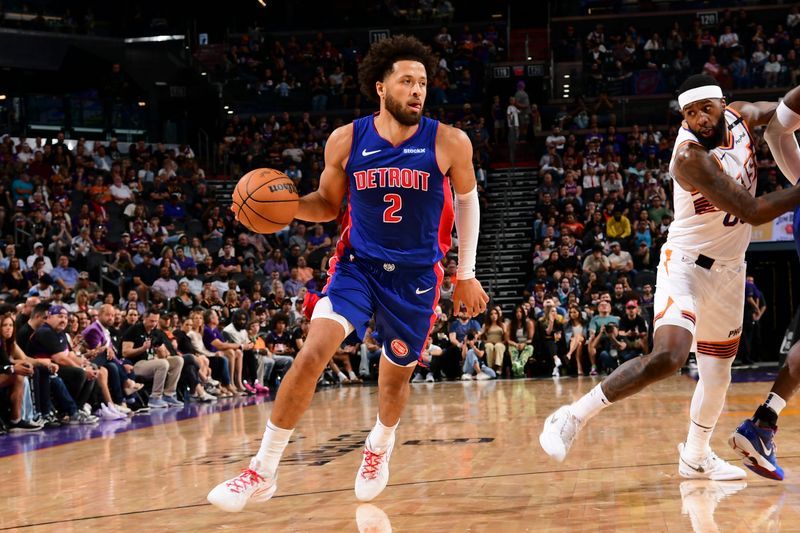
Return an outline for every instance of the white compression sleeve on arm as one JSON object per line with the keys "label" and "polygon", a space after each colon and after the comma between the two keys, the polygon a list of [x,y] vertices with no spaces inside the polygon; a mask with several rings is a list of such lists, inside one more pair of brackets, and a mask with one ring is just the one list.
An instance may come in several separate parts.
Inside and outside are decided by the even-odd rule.
{"label": "white compression sleeve on arm", "polygon": [[765,131],[764,136],[778,166],[785,177],[794,185],[800,177],[800,149],[794,132],[800,128],[800,114],[792,110],[782,101],[777,108]]}
{"label": "white compression sleeve on arm", "polygon": [[458,259],[457,280],[471,279],[475,277],[475,269],[477,245],[479,233],[480,215],[480,210],[477,189],[476,185],[471,191],[465,194],[456,194],[455,222],[458,238]]}

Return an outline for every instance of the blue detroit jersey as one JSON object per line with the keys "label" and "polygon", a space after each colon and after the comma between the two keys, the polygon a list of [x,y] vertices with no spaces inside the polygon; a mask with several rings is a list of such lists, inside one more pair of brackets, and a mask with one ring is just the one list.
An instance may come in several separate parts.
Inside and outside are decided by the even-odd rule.
{"label": "blue detroit jersey", "polygon": [[378,261],[413,266],[428,266],[440,261],[450,248],[454,217],[452,196],[448,178],[441,173],[436,160],[435,143],[439,122],[422,116],[417,131],[410,138],[396,146],[380,136],[374,124],[374,114],[353,121],[353,141],[346,169],[349,181],[348,209],[342,222],[342,237],[337,256],[346,248],[354,250],[358,256]]}

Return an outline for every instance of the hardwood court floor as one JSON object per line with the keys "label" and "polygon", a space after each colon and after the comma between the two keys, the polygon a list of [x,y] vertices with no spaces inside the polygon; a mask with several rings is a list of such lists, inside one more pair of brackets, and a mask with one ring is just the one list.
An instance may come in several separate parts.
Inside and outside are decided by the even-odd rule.
{"label": "hardwood court floor", "polygon": [[[551,410],[589,390],[596,381],[589,378],[530,381],[415,384],[409,408],[400,423],[388,489],[370,505],[360,507],[352,491],[363,439],[375,420],[377,395],[375,387],[349,387],[320,391],[287,450],[275,498],[264,504],[249,505],[241,514],[222,513],[205,502],[206,493],[214,484],[237,473],[256,449],[272,403],[251,406],[31,452],[0,458],[3,497],[0,530],[123,532],[284,531],[359,532],[356,515],[377,514],[367,531],[451,532],[470,531],[512,532],[521,531],[670,531],[800,531],[800,410],[791,406],[783,412],[778,451],[788,480],[778,484],[750,474],[745,482],[687,482],[678,476],[676,444],[685,437],[693,380],[675,376],[630,400],[609,408],[586,427],[564,464],[550,462],[537,444],[541,424]],[[724,442],[731,430],[762,400],[770,383],[734,383],[712,444],[722,458],[735,457]]]}

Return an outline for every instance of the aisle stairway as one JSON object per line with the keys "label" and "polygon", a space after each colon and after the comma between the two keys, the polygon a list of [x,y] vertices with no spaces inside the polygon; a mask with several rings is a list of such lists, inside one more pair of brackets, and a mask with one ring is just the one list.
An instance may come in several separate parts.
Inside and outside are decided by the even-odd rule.
{"label": "aisle stairway", "polygon": [[525,284],[526,266],[531,243],[530,236],[538,177],[535,169],[529,168],[494,170],[488,177],[487,194],[489,205],[481,214],[481,232],[478,246],[477,265],[477,276],[494,303],[501,305],[506,314],[511,313],[515,304],[519,302]]}

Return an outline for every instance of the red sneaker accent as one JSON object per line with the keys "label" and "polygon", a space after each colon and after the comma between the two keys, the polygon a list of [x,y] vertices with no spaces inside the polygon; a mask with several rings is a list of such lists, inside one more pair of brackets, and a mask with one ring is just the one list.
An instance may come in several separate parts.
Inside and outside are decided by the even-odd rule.
{"label": "red sneaker accent", "polygon": [[363,451],[363,454],[365,458],[365,464],[361,472],[361,476],[365,479],[375,479],[379,468],[383,460],[385,453],[378,454],[370,451],[366,446]]}
{"label": "red sneaker accent", "polygon": [[248,468],[243,470],[239,476],[226,483],[227,488],[232,492],[238,494],[243,491],[248,489],[249,486],[258,484],[258,483],[266,481],[260,474]]}

